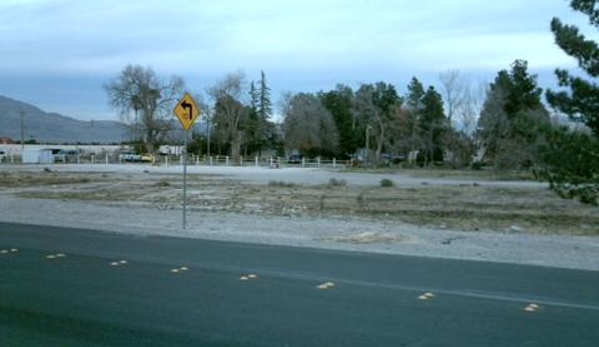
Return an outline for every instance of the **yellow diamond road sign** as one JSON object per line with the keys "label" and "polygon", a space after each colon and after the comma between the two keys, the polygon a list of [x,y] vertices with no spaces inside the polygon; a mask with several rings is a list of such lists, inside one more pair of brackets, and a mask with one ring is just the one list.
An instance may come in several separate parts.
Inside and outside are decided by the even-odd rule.
{"label": "yellow diamond road sign", "polygon": [[189,129],[193,124],[199,115],[200,111],[196,104],[195,100],[187,93],[186,92],[182,98],[179,101],[172,112],[177,116],[185,130]]}

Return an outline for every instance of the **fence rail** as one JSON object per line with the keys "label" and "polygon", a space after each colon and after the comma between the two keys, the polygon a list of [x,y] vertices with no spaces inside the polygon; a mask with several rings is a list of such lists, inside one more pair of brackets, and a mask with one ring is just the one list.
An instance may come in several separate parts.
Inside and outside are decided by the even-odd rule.
{"label": "fence rail", "polygon": [[[323,168],[342,169],[352,165],[351,160],[323,159],[319,158],[311,159],[304,158],[299,161],[290,161],[286,158],[276,157],[241,157],[237,163],[228,156],[210,156],[210,157],[194,155],[189,155],[187,159],[187,165],[192,166],[220,166],[243,167],[265,167],[274,168],[285,167],[308,168]],[[129,165],[142,163],[160,166],[172,166],[183,165],[183,156],[177,155],[156,155],[151,160],[143,161],[128,161],[117,154],[104,153],[106,154],[67,155],[58,155],[53,157],[51,162],[29,163],[32,164],[83,164],[112,165],[116,164]],[[22,156],[14,154],[9,154],[0,159],[0,164],[22,164]]]}

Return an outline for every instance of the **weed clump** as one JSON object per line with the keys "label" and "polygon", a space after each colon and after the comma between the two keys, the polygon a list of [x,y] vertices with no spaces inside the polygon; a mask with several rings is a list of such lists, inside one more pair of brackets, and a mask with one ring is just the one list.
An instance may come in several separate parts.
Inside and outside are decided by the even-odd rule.
{"label": "weed clump", "polygon": [[269,188],[270,187],[279,187],[288,188],[292,188],[296,186],[296,184],[289,182],[272,180],[268,183]]}
{"label": "weed clump", "polygon": [[346,180],[342,179],[331,178],[328,183],[327,187],[329,188],[342,187],[346,187],[348,183],[347,182]]}
{"label": "weed clump", "polygon": [[170,183],[167,181],[163,179],[161,179],[157,184],[157,186],[162,187],[166,187],[170,186]]}

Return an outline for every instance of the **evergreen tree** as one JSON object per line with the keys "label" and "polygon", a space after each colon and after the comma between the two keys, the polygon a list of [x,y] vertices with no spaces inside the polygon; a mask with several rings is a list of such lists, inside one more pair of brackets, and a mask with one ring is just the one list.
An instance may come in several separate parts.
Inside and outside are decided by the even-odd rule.
{"label": "evergreen tree", "polygon": [[255,82],[252,80],[250,84],[250,107],[247,121],[244,128],[246,141],[245,142],[245,155],[249,153],[254,153],[260,151],[263,144],[261,133],[261,120],[258,113],[258,107],[260,98],[259,91],[255,86]]}
{"label": "evergreen tree", "polygon": [[[547,100],[556,109],[568,115],[572,120],[583,123],[591,130],[592,136],[581,132],[577,132],[564,128],[551,130],[548,137],[548,143],[542,152],[545,166],[542,173],[544,178],[549,180],[552,188],[562,196],[572,198],[577,197],[583,202],[597,204],[599,199],[599,87],[596,82],[599,72],[599,45],[594,41],[586,39],[576,26],[563,24],[558,18],[552,18],[551,27],[557,45],[569,55],[576,59],[580,68],[586,72],[588,79],[571,75],[568,71],[561,69],[556,70],[559,86],[567,90],[556,91],[547,91]],[[571,0],[570,4],[573,9],[587,15],[592,26],[599,27],[599,12],[595,0]]]}
{"label": "evergreen tree", "polygon": [[356,93],[356,109],[361,119],[364,126],[364,135],[368,134],[368,138],[364,137],[366,143],[372,136],[375,140],[374,147],[376,152],[375,159],[379,160],[383,149],[389,149],[394,123],[400,112],[403,101],[392,84],[388,84],[383,82],[378,82],[375,84],[362,84]]}
{"label": "evergreen tree", "polygon": [[269,120],[272,115],[272,105],[270,97],[270,89],[267,85],[264,71],[261,71],[260,87],[259,92],[258,114],[263,121]]}
{"label": "evergreen tree", "polygon": [[408,93],[406,97],[407,115],[407,123],[410,140],[410,151],[414,151],[420,147],[419,124],[423,107],[423,100],[425,93],[422,83],[414,76],[408,86]]}
{"label": "evergreen tree", "polygon": [[257,109],[258,121],[257,134],[258,140],[257,142],[258,152],[265,148],[274,146],[277,141],[276,137],[275,124],[271,121],[272,113],[272,103],[270,97],[270,88],[268,87],[264,71],[261,71],[261,76],[258,94],[258,105]]}
{"label": "evergreen tree", "polygon": [[319,93],[322,105],[331,112],[339,132],[339,153],[343,158],[355,153],[360,144],[361,136],[361,132],[355,127],[354,118],[354,94],[351,87],[339,84],[333,91]]}
{"label": "evergreen tree", "polygon": [[444,133],[447,122],[444,114],[442,97],[431,85],[422,98],[422,103],[421,118],[419,124],[422,139],[424,140],[423,153],[423,157],[426,165],[436,161],[443,161],[443,149],[442,137]]}
{"label": "evergreen tree", "polygon": [[[557,45],[569,55],[576,59],[580,68],[587,73],[591,80],[587,80],[581,77],[571,75],[567,70],[557,69],[556,73],[560,87],[569,88],[569,91],[547,91],[547,101],[558,110],[570,116],[573,120],[582,122],[594,132],[595,136],[599,137],[599,87],[596,83],[596,79],[599,75],[599,47],[596,42],[586,39],[576,26],[563,24],[558,18],[552,18],[551,27]],[[589,16],[590,22],[594,27],[599,27],[599,12],[595,0],[571,0],[571,7]]]}
{"label": "evergreen tree", "polygon": [[527,70],[528,66],[526,61],[516,60],[511,66],[511,71],[501,70],[491,85],[479,120],[479,130],[477,136],[484,145],[486,149],[485,157],[493,162],[498,169],[520,169],[529,167],[539,159],[537,151],[543,127],[549,122],[549,114],[543,105],[540,98],[542,90],[537,87],[536,75],[530,75]]}
{"label": "evergreen tree", "polygon": [[255,82],[253,79],[250,84],[250,90],[249,95],[250,93],[250,105],[251,109],[257,113],[258,113],[258,107],[260,100],[260,95],[258,90],[255,86]]}

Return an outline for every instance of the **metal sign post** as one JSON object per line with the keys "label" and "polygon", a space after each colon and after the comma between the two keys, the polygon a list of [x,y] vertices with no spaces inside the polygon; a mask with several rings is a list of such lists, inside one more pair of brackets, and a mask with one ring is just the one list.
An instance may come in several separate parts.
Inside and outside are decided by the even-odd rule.
{"label": "metal sign post", "polygon": [[187,205],[186,196],[186,186],[187,164],[187,144],[188,130],[183,130],[184,136],[183,159],[183,215],[182,228],[186,230],[186,209]]}
{"label": "metal sign post", "polygon": [[186,230],[186,211],[187,207],[186,190],[187,160],[187,143],[188,131],[199,115],[200,111],[194,99],[186,92],[174,108],[173,112],[177,117],[181,123],[183,128],[184,142],[184,146],[182,151],[183,159],[183,215],[182,228]]}

